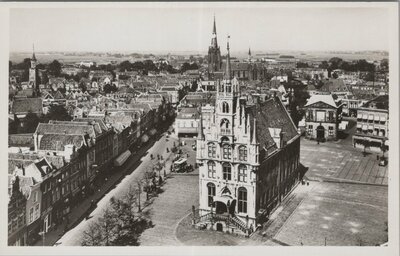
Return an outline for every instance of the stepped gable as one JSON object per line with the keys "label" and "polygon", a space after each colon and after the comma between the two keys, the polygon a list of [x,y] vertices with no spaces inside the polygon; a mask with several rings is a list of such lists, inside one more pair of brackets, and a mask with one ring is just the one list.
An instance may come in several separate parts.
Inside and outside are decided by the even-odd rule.
{"label": "stepped gable", "polygon": [[284,141],[288,142],[289,141],[298,135],[297,130],[288,113],[282,103],[278,98],[271,98],[264,102],[255,104],[246,108],[246,113],[250,114],[250,121],[251,127],[250,131],[252,137],[254,132],[254,117],[256,120],[256,134],[257,140],[260,145],[260,148],[265,148],[268,155],[274,151],[278,148],[273,139],[270,133],[268,128],[279,128],[283,133],[283,137]]}

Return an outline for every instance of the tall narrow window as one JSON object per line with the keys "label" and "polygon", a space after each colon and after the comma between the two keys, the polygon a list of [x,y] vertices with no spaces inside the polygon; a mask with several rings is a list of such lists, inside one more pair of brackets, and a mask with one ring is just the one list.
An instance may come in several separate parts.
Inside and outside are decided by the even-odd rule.
{"label": "tall narrow window", "polygon": [[240,187],[238,190],[238,212],[241,213],[247,213],[247,192],[246,188]]}
{"label": "tall narrow window", "polygon": [[245,146],[240,146],[239,149],[239,160],[242,161],[247,161],[247,150]]}
{"label": "tall narrow window", "polygon": [[208,194],[208,206],[211,206],[213,203],[213,197],[215,196],[216,188],[215,190],[215,185],[213,183],[209,183],[207,184]]}
{"label": "tall narrow window", "polygon": [[240,165],[239,167],[238,178],[239,182],[247,182],[247,167],[244,165]]}
{"label": "tall narrow window", "polygon": [[229,113],[229,106],[227,102],[223,102],[222,105],[222,112],[225,113]]}
{"label": "tall narrow window", "polygon": [[224,163],[223,166],[223,179],[226,180],[231,180],[231,165],[227,163]]}
{"label": "tall narrow window", "polygon": [[208,164],[208,178],[215,178],[216,170],[216,166],[215,162],[211,161],[209,161]]}
{"label": "tall narrow window", "polygon": [[216,156],[216,145],[213,143],[209,143],[208,146],[208,157],[213,158],[217,157]]}

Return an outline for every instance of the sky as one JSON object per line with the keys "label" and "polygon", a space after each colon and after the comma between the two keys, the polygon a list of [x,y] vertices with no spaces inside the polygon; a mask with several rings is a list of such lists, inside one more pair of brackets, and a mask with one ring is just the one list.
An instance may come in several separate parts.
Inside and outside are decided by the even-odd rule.
{"label": "sky", "polygon": [[193,7],[165,7],[157,8],[155,3],[153,8],[51,8],[10,9],[10,52],[31,51],[34,42],[36,51],[89,51],[170,52],[195,51],[206,52],[210,44],[214,13],[216,18],[218,42],[223,53],[226,49],[227,35],[230,35],[231,51],[248,51],[249,47],[254,51],[274,51],[285,50],[304,51],[387,50],[389,46],[388,23],[388,10],[383,8],[296,8],[268,7],[264,5],[241,7],[227,5],[223,8],[208,6],[204,3],[203,8]]}

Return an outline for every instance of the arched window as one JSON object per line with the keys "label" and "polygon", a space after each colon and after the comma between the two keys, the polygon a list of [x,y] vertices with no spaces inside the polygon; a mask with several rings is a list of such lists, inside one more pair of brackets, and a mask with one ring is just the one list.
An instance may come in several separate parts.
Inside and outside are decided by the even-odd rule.
{"label": "arched window", "polygon": [[211,183],[209,183],[207,184],[208,196],[208,206],[211,206],[213,203],[213,197],[215,196],[216,192],[215,184]]}
{"label": "arched window", "polygon": [[211,161],[208,161],[208,178],[215,178],[216,170],[216,166],[215,162]]}
{"label": "arched window", "polygon": [[216,156],[216,145],[213,143],[209,143],[208,146],[208,157],[213,158],[217,157]]}
{"label": "arched window", "polygon": [[239,160],[242,161],[247,161],[247,150],[245,146],[240,146],[239,149]]}
{"label": "arched window", "polygon": [[238,176],[239,183],[240,182],[247,182],[247,167],[244,165],[239,165]]}
{"label": "arched window", "polygon": [[226,159],[231,159],[232,150],[230,145],[226,144],[224,145],[223,146],[223,158]]}
{"label": "arched window", "polygon": [[230,123],[228,119],[222,119],[220,125],[221,128],[227,128],[225,129],[229,128],[229,125]]}
{"label": "arched window", "polygon": [[222,105],[222,112],[225,113],[229,113],[229,104],[227,102],[223,102]]}
{"label": "arched window", "polygon": [[231,165],[228,163],[224,163],[223,166],[223,179],[226,180],[231,180]]}
{"label": "arched window", "polygon": [[241,186],[238,190],[238,212],[241,213],[247,213],[247,192],[246,188],[242,187]]}

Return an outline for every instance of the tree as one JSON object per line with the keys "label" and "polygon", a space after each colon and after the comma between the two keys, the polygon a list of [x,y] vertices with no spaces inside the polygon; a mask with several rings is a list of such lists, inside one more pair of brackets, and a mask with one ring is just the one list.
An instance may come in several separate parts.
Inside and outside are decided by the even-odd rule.
{"label": "tree", "polygon": [[332,78],[337,79],[338,78],[338,74],[335,72],[332,73]]}
{"label": "tree", "polygon": [[118,66],[121,71],[131,71],[133,67],[132,63],[131,63],[127,60],[122,62],[118,65]]}
{"label": "tree", "polygon": [[114,85],[106,84],[104,87],[104,93],[109,94],[113,92],[116,92],[117,91],[117,87]]}
{"label": "tree", "polygon": [[48,68],[49,74],[50,74],[57,77],[60,76],[61,72],[61,63],[59,61],[55,60],[53,62],[49,64]]}
{"label": "tree", "polygon": [[99,246],[103,245],[102,243],[103,239],[102,235],[101,228],[100,224],[97,222],[93,223],[92,223],[88,226],[88,230],[84,230],[81,245],[84,246]]}
{"label": "tree", "polygon": [[389,67],[389,64],[388,59],[384,58],[386,59],[382,59],[380,64],[380,68],[384,71],[388,71]]}
{"label": "tree", "polygon": [[63,106],[57,105],[51,105],[48,112],[44,117],[44,118],[46,121],[53,120],[65,121],[69,121],[72,119],[67,110]]}

